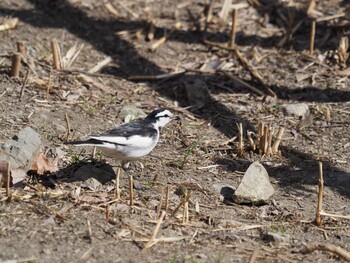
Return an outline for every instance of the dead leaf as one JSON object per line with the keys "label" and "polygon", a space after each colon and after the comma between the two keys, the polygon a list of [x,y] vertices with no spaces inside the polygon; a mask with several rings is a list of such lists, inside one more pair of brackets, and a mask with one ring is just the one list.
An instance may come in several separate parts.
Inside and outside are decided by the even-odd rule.
{"label": "dead leaf", "polygon": [[45,155],[41,153],[33,163],[31,169],[32,170],[36,171],[39,174],[43,174],[46,172],[50,172],[50,173],[54,172],[58,170],[57,163],[58,165],[58,158],[56,158],[50,161]]}
{"label": "dead leaf", "polygon": [[336,71],[336,74],[340,76],[346,76],[350,75],[350,67],[343,70],[340,70]]}
{"label": "dead leaf", "polygon": [[84,195],[82,195],[79,197],[79,201],[89,203],[99,203],[104,201],[99,198],[94,196]]}
{"label": "dead leaf", "polygon": [[10,18],[6,19],[3,23],[3,24],[0,25],[0,31],[3,31],[15,28],[19,20],[18,18]]}
{"label": "dead leaf", "polygon": [[338,50],[339,59],[339,63],[342,68],[346,68],[348,59],[349,59],[349,51],[348,53],[349,47],[349,40],[347,36],[341,38],[339,43]]}
{"label": "dead leaf", "polygon": [[12,183],[15,185],[16,184],[23,181],[27,175],[25,171],[22,169],[14,169],[12,170],[11,171]]}

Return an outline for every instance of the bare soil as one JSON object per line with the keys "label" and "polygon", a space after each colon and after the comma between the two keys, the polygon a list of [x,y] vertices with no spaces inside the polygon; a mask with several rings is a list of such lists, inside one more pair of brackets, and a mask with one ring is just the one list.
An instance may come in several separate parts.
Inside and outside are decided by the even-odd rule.
{"label": "bare soil", "polygon": [[[0,32],[0,141],[4,142],[26,126],[34,128],[42,138],[42,151],[53,158],[58,148],[67,153],[58,160],[59,171],[41,176],[31,174],[23,185],[11,188],[12,197],[9,201],[1,188],[0,217],[0,260],[15,262],[301,262],[341,262],[338,255],[323,250],[304,254],[300,250],[313,243],[332,244],[350,252],[349,220],[325,217],[321,228],[314,225],[318,189],[318,162],[323,161],[325,187],[323,209],[328,213],[350,215],[350,119],[350,80],[346,74],[338,74],[344,68],[330,51],[336,51],[342,36],[349,36],[349,23],[347,15],[317,23],[314,55],[309,55],[311,19],[306,14],[307,1],[260,1],[260,6],[250,6],[240,10],[236,42],[241,53],[260,74],[266,87],[254,79],[231,51],[205,44],[202,38],[223,45],[229,42],[230,24],[220,22],[218,17],[222,4],[214,2],[213,15],[204,34],[206,19],[206,1],[110,1],[119,14],[111,14],[103,1],[73,1],[3,0],[0,6],[1,23],[7,16],[20,18],[16,29]],[[77,139],[112,128],[124,121],[119,114],[122,107],[129,104],[135,105],[147,113],[156,108],[166,108],[181,116],[181,121],[169,124],[162,132],[160,141],[152,154],[133,164],[131,168],[120,176],[121,198],[115,202],[115,181],[111,180],[95,190],[88,189],[83,181],[74,180],[75,171],[83,165],[114,167],[118,162],[97,154],[98,161],[89,161],[92,149],[77,149],[63,144],[68,139]],[[248,166],[257,159],[264,165],[276,190],[272,200],[264,206],[246,206],[233,203],[231,188],[237,187]],[[243,123],[244,130],[257,132],[259,120],[275,128],[286,127],[279,155],[263,157],[249,149],[247,142],[244,157],[237,157],[237,140],[226,142],[237,135],[237,123]],[[62,57],[75,44],[84,45],[76,60],[67,70],[53,70],[50,42],[54,37],[60,45]],[[11,58],[18,40],[25,42],[27,62],[22,64],[19,78],[10,78]],[[347,1],[317,1],[316,14],[322,18],[345,12]],[[158,242],[148,249],[143,249],[152,234],[165,203],[166,189],[170,191],[168,209],[157,236]],[[199,84],[208,88],[209,95],[202,98],[202,105],[193,105],[193,98],[188,98],[186,88]],[[311,112],[304,118],[286,115],[283,104],[306,103]],[[221,72],[226,71],[268,95],[267,86],[278,96],[258,96]],[[130,81],[129,76],[157,76],[183,69],[187,72],[176,77],[146,81]],[[183,207],[173,213],[186,194],[190,194],[189,205],[189,222],[183,222]],[[109,55],[113,60],[99,72],[92,75],[83,74]],[[134,177],[134,207],[129,206],[129,175]],[[153,52],[149,48],[165,34],[169,38]],[[294,34],[281,44],[281,39],[300,22]],[[21,87],[28,69],[29,77],[20,100]],[[154,40],[146,40],[151,26],[154,22]],[[277,234],[281,238],[274,241],[269,233]],[[79,186],[81,190],[79,197],[73,194]]]}

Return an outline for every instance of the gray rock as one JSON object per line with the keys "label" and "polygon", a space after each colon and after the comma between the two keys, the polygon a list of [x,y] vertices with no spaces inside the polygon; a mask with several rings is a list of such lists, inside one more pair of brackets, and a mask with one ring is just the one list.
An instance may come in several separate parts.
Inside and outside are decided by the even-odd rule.
{"label": "gray rock", "polygon": [[29,127],[23,129],[16,135],[11,139],[7,141],[1,146],[0,151],[0,160],[4,160],[10,162],[11,169],[17,169],[19,168],[25,171],[29,170],[33,162],[36,158],[38,156],[41,144],[41,140],[39,135],[36,131]]}
{"label": "gray rock", "polygon": [[283,106],[287,114],[293,115],[299,117],[303,117],[309,114],[310,113],[308,105],[303,103],[298,103],[296,104],[288,104]]}
{"label": "gray rock", "polygon": [[245,173],[240,184],[234,194],[233,197],[234,202],[240,204],[244,203],[249,204],[253,204],[258,205],[266,203],[269,198],[273,195],[275,191],[269,180],[269,177],[267,172],[263,165],[258,162],[253,162],[249,167]]}

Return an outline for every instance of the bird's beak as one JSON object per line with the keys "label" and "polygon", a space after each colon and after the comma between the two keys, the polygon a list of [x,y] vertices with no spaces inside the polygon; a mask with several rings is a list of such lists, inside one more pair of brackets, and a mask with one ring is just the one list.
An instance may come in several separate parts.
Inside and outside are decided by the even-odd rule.
{"label": "bird's beak", "polygon": [[177,121],[181,120],[180,116],[178,115],[174,115],[172,118],[172,119]]}

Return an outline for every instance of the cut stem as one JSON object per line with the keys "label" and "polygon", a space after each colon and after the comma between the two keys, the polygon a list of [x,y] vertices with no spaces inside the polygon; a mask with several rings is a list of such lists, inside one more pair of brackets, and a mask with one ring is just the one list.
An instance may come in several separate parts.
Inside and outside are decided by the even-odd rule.
{"label": "cut stem", "polygon": [[273,154],[277,154],[279,150],[280,149],[278,149],[282,139],[285,129],[284,127],[280,127],[278,131],[276,140],[273,144],[272,148],[272,152]]}
{"label": "cut stem", "polygon": [[51,46],[53,57],[53,68],[56,69],[61,69],[59,53],[59,48],[56,40],[54,39],[52,39],[51,42]]}
{"label": "cut stem", "polygon": [[322,223],[321,213],[322,209],[323,193],[323,188],[324,184],[323,177],[323,167],[322,162],[319,162],[319,183],[318,200],[316,214],[315,222],[317,226],[320,226]]}
{"label": "cut stem", "polygon": [[314,51],[314,43],[315,39],[316,25],[316,21],[314,20],[313,19],[311,27],[310,42],[310,55],[313,55]]}
{"label": "cut stem", "polygon": [[21,60],[22,56],[20,53],[16,53],[18,54],[14,54],[12,59],[11,76],[12,77],[16,78],[19,77],[20,69]]}
{"label": "cut stem", "polygon": [[237,124],[237,125],[239,133],[239,139],[238,146],[237,151],[238,149],[238,154],[241,158],[243,155],[243,128],[242,123],[241,123]]}
{"label": "cut stem", "polygon": [[134,200],[133,187],[133,177],[131,174],[129,177],[130,181],[129,179],[129,189],[130,203],[131,208],[134,204]]}
{"label": "cut stem", "polygon": [[118,201],[120,198],[120,178],[121,168],[119,167],[116,174],[115,190],[115,197]]}
{"label": "cut stem", "polygon": [[236,31],[238,19],[238,9],[234,8],[236,9],[233,9],[232,14],[232,20],[231,33],[230,44],[230,48],[234,48],[235,46]]}

